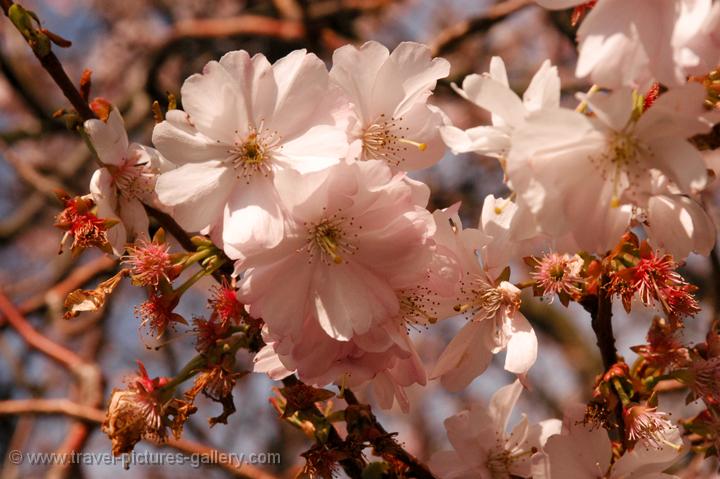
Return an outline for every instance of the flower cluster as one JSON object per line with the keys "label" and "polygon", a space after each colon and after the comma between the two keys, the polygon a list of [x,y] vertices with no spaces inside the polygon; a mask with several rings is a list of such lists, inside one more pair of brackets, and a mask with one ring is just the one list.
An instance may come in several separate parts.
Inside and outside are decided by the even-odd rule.
{"label": "flower cluster", "polygon": [[[690,139],[711,130],[720,115],[707,96],[715,81],[710,73],[720,62],[720,4],[703,0],[597,0],[537,0],[548,8],[574,7],[581,53],[576,74],[596,82],[574,110],[562,106],[558,68],[544,62],[521,97],[510,88],[505,63],[494,56],[486,73],[469,75],[454,91],[492,114],[491,124],[460,130],[430,100],[438,81],[449,75],[450,65],[421,44],[404,42],[391,51],[376,42],[336,49],[330,69],[315,55],[299,49],[271,64],[265,56],[234,50],[187,79],[181,89],[183,110],[172,109],[154,126],[152,148],[129,143],[118,109],[107,105],[104,118],[86,121],[84,129],[101,165],[91,181],[92,199],[69,200],[57,224],[73,233],[79,248],[96,243],[122,256],[133,283],[147,288],[149,299],[137,309],[144,325],[160,338],[172,323],[186,323],[173,309],[191,284],[233,261],[234,278],[214,291],[209,319],[195,318],[193,331],[202,362],[186,370],[198,377],[179,416],[189,414],[199,392],[223,405],[223,413],[210,422],[223,422],[234,411],[235,353],[242,347],[254,353],[254,370],[279,380],[295,374],[308,392],[331,383],[350,388],[369,385],[379,406],[411,408],[406,388],[437,378],[448,391],[461,391],[487,369],[496,354],[505,353],[503,368],[519,379],[495,393],[487,409],[477,404],[445,422],[454,451],[439,453],[432,463],[442,477],[624,478],[657,476],[686,451],[679,427],[657,405],[656,385],[665,379],[677,380],[708,408],[685,428],[711,427],[703,440],[720,444],[719,359],[718,343],[689,347],[674,336],[686,319],[700,312],[694,288],[676,271],[689,253],[709,254],[715,243],[715,225],[700,203],[700,194],[712,181],[707,158]],[[575,301],[590,312],[605,364],[585,413],[530,425],[526,417],[508,434],[506,424],[538,354],[538,337],[521,309],[521,291],[527,287],[550,302],[557,295],[564,307]],[[459,204],[429,212],[430,188],[408,174],[436,164],[448,146],[455,153],[474,152],[497,159],[505,173],[508,198],[485,197],[477,227],[462,227]],[[143,371],[127,390],[114,395],[106,428],[122,453],[141,437],[165,435],[163,386]],[[635,298],[668,316],[656,318],[632,368],[616,353],[609,316],[612,297],[619,297],[629,313]],[[408,330],[428,327],[455,316],[466,321],[427,372]],[[161,236],[149,241],[146,207],[163,212],[194,237],[195,251],[173,255]],[[512,282],[510,266],[523,257],[530,268],[525,281]],[[203,268],[175,289],[171,283],[196,262]],[[327,456],[307,454],[323,467]],[[283,414],[297,408],[288,397]],[[690,74],[708,81],[687,81]]]}

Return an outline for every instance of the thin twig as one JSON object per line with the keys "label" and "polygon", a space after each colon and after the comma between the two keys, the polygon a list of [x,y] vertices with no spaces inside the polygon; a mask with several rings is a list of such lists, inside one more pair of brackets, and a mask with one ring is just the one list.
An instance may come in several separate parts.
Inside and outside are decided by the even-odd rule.
{"label": "thin twig", "polygon": [[0,290],[0,312],[2,312],[8,322],[27,343],[31,347],[41,352],[61,365],[73,371],[77,370],[87,363],[81,357],[71,350],[51,340],[37,331],[23,316],[4,293]]}
{"label": "thin twig", "polygon": [[[65,96],[75,109],[82,120],[95,118],[95,115],[86,102],[72,81],[68,76],[59,60],[51,50],[43,55],[33,48],[33,52],[40,62],[43,67],[52,78],[54,82],[58,85]],[[5,15],[9,17],[9,10],[15,3],[11,0],[2,0],[1,4]]]}
{"label": "thin twig", "polygon": [[[78,403],[62,398],[57,399],[28,399],[0,401],[0,415],[61,415],[95,424],[101,424],[105,418],[105,412],[100,409]],[[191,441],[170,439],[165,442],[154,442],[155,445],[162,447],[170,447],[189,454],[196,454],[205,455],[212,460],[207,464],[220,467],[238,477],[250,479],[277,479],[275,476],[249,464],[238,464],[235,456]]]}
{"label": "thin twig", "polygon": [[486,31],[510,15],[533,3],[533,0],[507,0],[492,6],[482,14],[474,18],[465,20],[446,28],[440,32],[430,44],[433,57],[445,53],[467,37],[473,34]]}

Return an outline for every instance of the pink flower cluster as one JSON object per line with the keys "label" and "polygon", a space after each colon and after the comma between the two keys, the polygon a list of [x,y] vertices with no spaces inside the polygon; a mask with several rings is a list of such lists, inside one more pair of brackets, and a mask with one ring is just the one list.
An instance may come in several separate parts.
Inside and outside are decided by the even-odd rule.
{"label": "pink flower cluster", "polygon": [[[330,70],[318,57],[299,49],[271,64],[265,56],[234,50],[187,79],[182,88],[182,110],[171,110],[153,132],[154,149],[129,143],[119,113],[113,108],[106,121],[90,120],[84,125],[104,167],[95,173],[90,189],[100,217],[119,221],[107,234],[115,253],[121,254],[127,242],[147,241],[148,222],[143,203],[164,210],[187,231],[205,234],[235,263],[239,301],[229,303],[263,322],[264,348],[255,356],[255,370],[279,379],[294,373],[307,384],[370,385],[380,406],[410,408],[405,388],[437,377],[448,390],[460,390],[485,371],[496,353],[505,352],[504,369],[522,379],[536,360],[538,344],[532,326],[520,311],[520,288],[511,282],[507,266],[524,255],[544,253],[532,278],[545,295],[577,299],[585,282],[581,252],[603,255],[631,228],[644,231],[651,246],[681,260],[692,252],[708,254],[715,242],[715,226],[697,199],[710,180],[704,157],[687,139],[710,130],[720,116],[703,105],[706,93],[700,84],[686,83],[686,75],[706,72],[720,62],[720,6],[707,0],[601,0],[587,5],[581,0],[537,0],[547,8],[582,6],[587,14],[579,30],[580,52],[577,75],[597,82],[574,109],[561,108],[559,71],[546,60],[521,97],[510,88],[504,62],[493,57],[488,74],[467,76],[456,92],[492,114],[492,125],[459,130],[429,100],[438,81],[449,74],[450,64],[419,43],[402,43],[391,52],[375,41],[336,50]],[[530,426],[525,419],[510,436],[504,428],[522,388],[520,381],[499,391],[489,412],[474,408],[447,421],[455,451],[440,457],[437,468],[449,477],[529,477],[592,477],[578,472],[595,468],[606,477],[621,477],[645,463],[640,451],[611,463],[610,441],[570,420],[561,434],[558,420]],[[430,213],[428,186],[408,176],[408,172],[432,166],[444,156],[447,145],[454,153],[475,152],[498,159],[506,174],[507,198],[486,197],[477,228],[463,228],[458,204]],[[456,315],[467,320],[427,375],[407,329],[429,326]],[[655,441],[670,463],[681,446],[664,435],[673,425],[643,410],[632,424],[662,424],[662,440],[637,433],[638,440]],[[573,450],[582,457],[572,466],[564,461]],[[658,81],[669,90],[650,89]],[[485,423],[477,429],[468,419]]]}

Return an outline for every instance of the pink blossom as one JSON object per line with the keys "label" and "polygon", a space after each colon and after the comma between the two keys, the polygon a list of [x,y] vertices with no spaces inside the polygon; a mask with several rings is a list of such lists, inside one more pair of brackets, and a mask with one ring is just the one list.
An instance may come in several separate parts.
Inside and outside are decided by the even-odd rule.
{"label": "pink blossom", "polygon": [[276,188],[275,176],[278,171],[289,169],[303,172],[316,171],[335,163],[346,155],[347,141],[343,126],[336,126],[336,115],[340,115],[337,91],[330,85],[325,64],[314,55],[298,49],[271,65],[262,54],[251,57],[244,51],[231,52],[205,66],[203,73],[190,76],[181,89],[184,111],[171,110],[165,121],[155,127],[153,141],[157,148],[180,165],[177,169],[162,175],[158,180],[157,191],[161,201],[174,208],[174,218],[188,231],[199,231],[209,227],[216,228],[226,253],[235,259],[245,259],[256,250],[276,246],[284,236],[284,218]]}
{"label": "pink blossom", "polygon": [[493,479],[499,477],[530,477],[538,466],[533,464],[534,457],[542,448],[549,436],[560,433],[561,424],[559,420],[551,419],[531,425],[524,413],[519,423],[508,433],[507,428],[511,413],[515,406],[523,389],[520,381],[516,380],[513,384],[502,387],[491,397],[488,407],[475,402],[470,409],[445,419],[445,428],[454,450],[437,452],[431,459],[431,467],[442,479]]}
{"label": "pink blossom", "polygon": [[450,64],[442,58],[432,58],[429,47],[418,43],[403,42],[391,52],[378,42],[370,41],[358,48],[351,45],[343,46],[334,52],[330,78],[344,91],[352,105],[352,118],[350,126],[351,155],[361,160],[382,160],[394,168],[402,170],[414,170],[428,167],[440,160],[446,150],[436,129],[444,123],[443,114],[436,108],[426,103],[438,79],[448,76]]}
{"label": "pink blossom", "polygon": [[[577,32],[580,53],[576,71],[578,77],[590,76],[594,84],[609,88],[628,86],[644,89],[654,80],[668,86],[684,85],[687,75],[705,74],[720,63],[720,36],[717,32],[720,25],[720,5],[709,0],[600,0],[590,11]],[[535,0],[546,8],[561,9],[583,4],[586,0]]]}
{"label": "pink blossom", "polygon": [[489,73],[468,75],[463,81],[461,89],[453,83],[453,87],[460,96],[480,107],[492,112],[492,126],[477,126],[464,131],[454,126],[445,126],[440,129],[444,141],[455,154],[472,151],[485,155],[502,158],[506,155],[511,145],[510,138],[513,130],[519,127],[530,112],[558,108],[560,100],[560,82],[556,67],[550,65],[549,59],[545,61],[532,79],[522,99],[510,88],[505,65],[500,57],[492,57]]}
{"label": "pink blossom", "polygon": [[602,428],[592,428],[582,423],[582,414],[570,413],[563,423],[563,434],[551,436],[545,444],[544,451],[549,459],[549,469],[541,474],[534,474],[532,479],[594,479],[600,477],[611,479],[634,479],[677,478],[677,476],[662,474],[663,471],[682,458],[686,450],[677,427],[663,431],[662,444],[655,444],[642,440],[631,450],[627,451],[611,465],[612,453],[611,443],[606,430]]}
{"label": "pink blossom", "polygon": [[153,205],[157,203],[154,191],[157,176],[162,172],[172,169],[173,165],[165,159],[154,149],[134,143],[129,143],[123,120],[117,109],[112,107],[106,122],[95,119],[87,120],[84,125],[86,131],[103,167],[95,171],[90,181],[90,191],[93,199],[97,206],[97,215],[103,218],[119,220],[118,224],[108,230],[107,235],[115,255],[122,255],[126,243],[142,238],[147,239],[149,222],[143,204]]}
{"label": "pink blossom", "polygon": [[[456,287],[455,296],[445,302],[452,301],[454,311],[469,321],[450,342],[439,358],[431,373],[431,378],[440,378],[444,386],[454,392],[465,387],[488,367],[493,355],[507,349],[504,368],[510,372],[517,374],[525,374],[535,362],[537,351],[537,339],[531,325],[519,311],[520,299],[520,290],[512,284],[492,277],[479,261],[476,253],[484,245],[491,245],[493,240],[479,230],[471,229],[463,230],[457,218],[457,224],[438,223],[437,229],[450,229],[455,243],[453,247],[463,269],[462,276]],[[506,238],[498,236],[500,243]]]}
{"label": "pink blossom", "polygon": [[371,389],[380,407],[390,409],[396,399],[403,412],[409,411],[409,401],[404,389],[414,384],[424,385],[426,380],[425,370],[409,337],[398,321],[391,321],[375,330],[362,335],[357,335],[349,341],[339,341],[328,336],[313,317],[308,317],[304,323],[304,337],[298,342],[294,342],[290,336],[283,334],[273,334],[266,328],[263,335],[267,345],[256,355],[254,371],[268,373],[270,377],[277,380],[294,373],[305,383],[320,387],[333,383],[349,388],[366,387]]}
{"label": "pink blossom", "polygon": [[246,271],[240,284],[240,301],[248,305],[250,314],[255,317],[262,317],[271,331],[286,331],[295,341],[305,334],[302,320],[309,316],[315,318],[330,337],[346,342],[357,334],[363,334],[385,321],[398,315],[400,304],[395,290],[412,288],[424,280],[432,254],[430,238],[435,229],[432,217],[423,207],[415,204],[415,190],[405,180],[404,174],[392,175],[388,166],[380,162],[359,162],[351,164],[340,164],[319,172],[302,175],[291,170],[275,176],[280,198],[292,221],[285,226],[285,234],[278,245],[258,256],[256,265]]}
{"label": "pink blossom", "polygon": [[[632,91],[625,89],[609,94],[596,94],[587,99],[594,113],[593,119],[572,110],[561,109],[542,111],[530,116],[522,127],[515,131],[507,163],[508,179],[519,197],[529,208],[542,232],[557,237],[570,233],[580,248],[593,252],[604,252],[612,247],[634,219],[642,222],[656,187],[654,178],[663,176],[677,194],[693,194],[703,189],[708,181],[703,156],[685,139],[711,128],[713,116],[703,109],[704,89],[697,84],[689,84],[661,95],[652,107],[638,118],[633,113]],[[672,246],[685,249],[689,244],[706,249],[706,241],[678,243],[665,234]],[[694,217],[700,220],[699,229],[705,228],[705,219],[696,214],[682,217],[685,225]],[[667,213],[662,216],[671,220],[672,215]],[[654,216],[659,217],[656,206]]]}

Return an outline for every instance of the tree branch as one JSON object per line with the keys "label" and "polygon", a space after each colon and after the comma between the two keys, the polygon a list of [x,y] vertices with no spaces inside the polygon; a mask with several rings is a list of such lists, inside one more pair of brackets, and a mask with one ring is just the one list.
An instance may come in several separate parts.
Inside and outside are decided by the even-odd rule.
{"label": "tree branch", "polygon": [[[105,418],[105,412],[99,409],[74,402],[63,398],[58,399],[29,399],[0,401],[0,415],[60,415],[95,424],[101,424]],[[165,442],[153,442],[156,446],[173,448],[188,454],[201,454],[218,460],[209,464],[219,467],[231,473],[236,477],[251,479],[277,479],[275,476],[249,464],[238,464],[232,460],[233,456],[213,448],[190,441],[170,439]]]}
{"label": "tree branch", "polygon": [[82,358],[74,352],[42,335],[23,317],[13,304],[1,290],[0,293],[0,310],[8,322],[31,347],[41,352],[61,365],[72,371],[76,371],[87,364]]}
{"label": "tree branch", "polygon": [[434,57],[445,53],[469,36],[477,33],[486,31],[512,14],[533,3],[533,0],[507,0],[492,6],[480,16],[462,21],[441,31],[430,44],[430,48]]}
{"label": "tree branch", "polygon": [[[95,118],[95,115],[63,68],[60,62],[53,52],[49,50],[44,54],[38,51],[38,49],[32,48],[33,52],[40,62],[42,66],[48,73],[60,88],[65,96],[75,109],[82,120]],[[10,8],[15,4],[12,0],[2,0],[1,4],[5,15],[9,17]]]}

